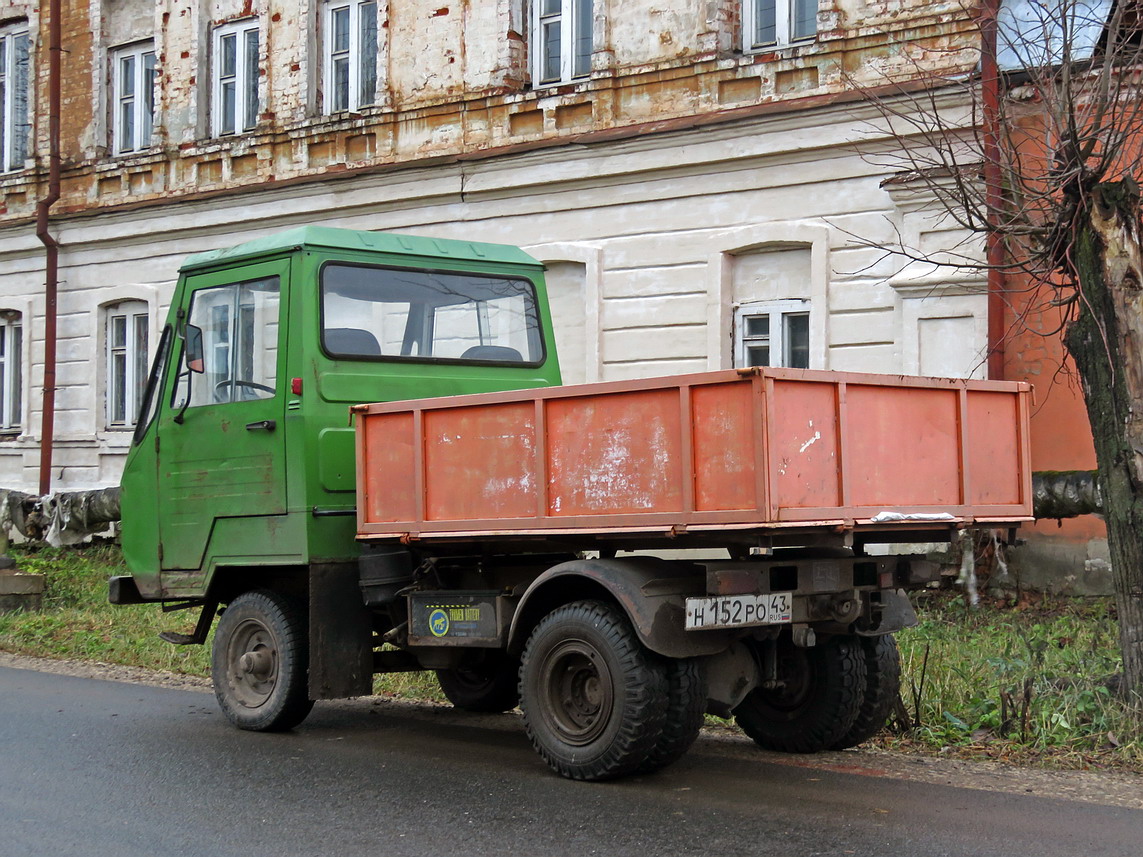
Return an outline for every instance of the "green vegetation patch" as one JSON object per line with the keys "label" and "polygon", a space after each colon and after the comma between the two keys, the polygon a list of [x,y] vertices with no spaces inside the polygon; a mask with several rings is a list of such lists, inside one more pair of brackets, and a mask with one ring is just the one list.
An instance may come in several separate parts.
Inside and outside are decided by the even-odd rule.
{"label": "green vegetation patch", "polygon": [[195,610],[165,615],[157,605],[114,606],[108,603],[108,577],[128,573],[117,545],[101,545],[91,547],[29,550],[13,548],[9,551],[21,571],[46,575],[43,611],[0,614],[0,650],[45,658],[86,660],[206,676],[209,671],[209,651],[204,647],[171,645],[157,638],[160,631],[174,629],[189,632],[197,616]]}
{"label": "green vegetation patch", "polygon": [[897,635],[902,657],[902,706],[892,722],[897,738],[886,738],[884,743],[901,747],[912,745],[958,755],[1034,761],[1074,767],[1113,765],[1143,770],[1143,715],[1138,704],[1130,705],[1119,694],[1121,662],[1113,600],[1027,596],[1015,603],[1001,599],[971,610],[961,597],[946,593],[925,593],[916,600],[920,624]]}

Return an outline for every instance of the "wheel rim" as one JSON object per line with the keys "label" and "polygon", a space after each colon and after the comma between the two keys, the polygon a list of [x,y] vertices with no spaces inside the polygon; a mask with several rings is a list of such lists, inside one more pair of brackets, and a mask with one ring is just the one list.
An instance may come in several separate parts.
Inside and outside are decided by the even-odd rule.
{"label": "wheel rim", "polygon": [[545,703],[543,715],[562,741],[575,746],[584,746],[596,740],[607,729],[614,706],[614,691],[611,673],[601,654],[595,647],[583,640],[567,640],[551,651],[544,660],[540,674],[543,697]]}
{"label": "wheel rim", "polygon": [[259,621],[248,618],[236,628],[230,639],[227,649],[227,677],[235,699],[243,707],[256,708],[264,704],[272,695],[277,685],[279,661],[276,643],[269,629]]}

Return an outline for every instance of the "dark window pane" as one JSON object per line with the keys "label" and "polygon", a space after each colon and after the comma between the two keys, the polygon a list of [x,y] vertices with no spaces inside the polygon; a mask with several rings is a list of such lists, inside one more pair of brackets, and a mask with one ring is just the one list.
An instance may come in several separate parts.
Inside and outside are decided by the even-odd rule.
{"label": "dark window pane", "polygon": [[814,36],[817,30],[817,0],[793,0],[793,19],[791,27],[791,38],[796,39],[802,39]]}
{"label": "dark window pane", "polygon": [[249,29],[245,35],[245,55],[246,89],[244,96],[245,106],[243,127],[248,130],[256,127],[259,107],[258,91],[259,81],[258,34],[257,29]]}
{"label": "dark window pane", "polygon": [[543,28],[543,42],[542,49],[543,53],[542,74],[542,81],[559,80],[561,57],[560,51],[561,25],[558,20],[549,24],[545,24]]}
{"label": "dark window pane", "polygon": [[156,73],[155,56],[153,52],[143,53],[142,97],[143,101],[142,122],[138,144],[141,147],[150,146],[153,134],[154,93]]}
{"label": "dark window pane", "polygon": [[345,110],[349,108],[350,67],[348,58],[334,60],[332,72],[333,74],[332,109],[336,111]]}
{"label": "dark window pane", "polygon": [[236,36],[233,34],[228,34],[220,37],[220,76],[224,78],[233,77],[236,73],[237,64],[236,59],[236,47],[237,49]]}
{"label": "dark window pane", "polygon": [[776,0],[752,0],[755,4],[755,24],[753,38],[753,45],[767,45],[775,43],[777,39],[776,20]]}
{"label": "dark window pane", "polygon": [[747,346],[745,356],[746,367],[767,367],[771,364],[769,356],[770,350],[768,345],[764,346]]}
{"label": "dark window pane", "polygon": [[784,317],[785,365],[792,368],[809,368],[809,314],[789,314]]}
{"label": "dark window pane", "polygon": [[135,57],[131,55],[121,58],[120,67],[120,96],[126,98],[134,95],[135,79]]}
{"label": "dark window pane", "polygon": [[342,52],[350,50],[350,10],[348,6],[332,10],[331,15],[331,45],[333,52]]}
{"label": "dark window pane", "polygon": [[361,54],[359,60],[360,87],[359,104],[364,105],[373,104],[376,98],[377,58],[377,12],[375,3],[365,3],[360,7]]}
{"label": "dark window pane", "polygon": [[580,76],[586,75],[590,72],[591,56],[593,48],[593,5],[592,0],[574,0],[575,7],[574,54],[574,63],[573,76]]}
{"label": "dark window pane", "polygon": [[10,167],[19,168],[23,166],[23,162],[27,156],[31,124],[28,107],[29,59],[29,42],[26,32],[13,36],[14,73],[10,92],[12,100],[11,108],[12,124],[11,155]]}
{"label": "dark window pane", "polygon": [[769,336],[770,330],[770,320],[769,315],[745,316],[745,337],[764,337]]}

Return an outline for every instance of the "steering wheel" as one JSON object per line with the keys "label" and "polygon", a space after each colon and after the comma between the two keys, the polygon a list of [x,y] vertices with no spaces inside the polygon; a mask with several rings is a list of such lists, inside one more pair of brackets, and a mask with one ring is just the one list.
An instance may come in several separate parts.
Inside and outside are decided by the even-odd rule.
{"label": "steering wheel", "polygon": [[229,386],[246,388],[271,394],[272,395],[276,392],[274,388],[253,381],[238,379],[225,379],[215,384],[214,393],[216,401],[225,388]]}

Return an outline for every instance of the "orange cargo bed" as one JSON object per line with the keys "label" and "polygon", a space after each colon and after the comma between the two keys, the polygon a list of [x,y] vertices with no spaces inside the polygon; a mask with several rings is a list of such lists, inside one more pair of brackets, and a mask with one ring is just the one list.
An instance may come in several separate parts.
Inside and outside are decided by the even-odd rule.
{"label": "orange cargo bed", "polygon": [[365,540],[454,540],[581,539],[585,548],[598,538],[714,544],[769,539],[789,544],[820,531],[856,533],[863,541],[918,541],[970,524],[1012,526],[1032,518],[1028,423],[1031,388],[1028,384],[782,369],[755,369],[356,406],[358,536]]}

